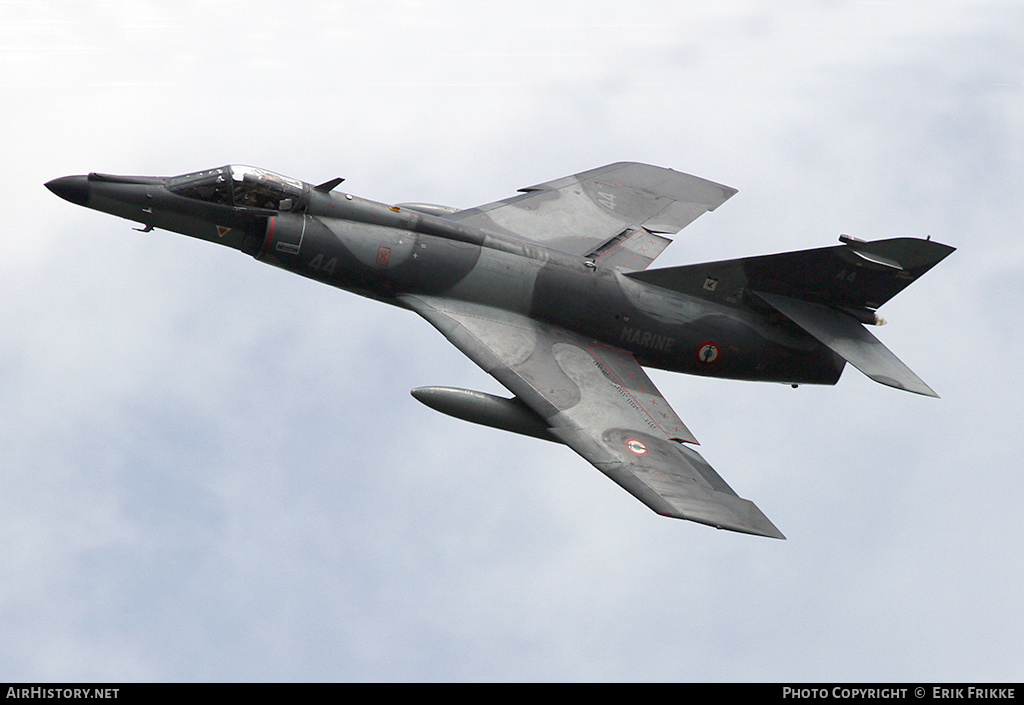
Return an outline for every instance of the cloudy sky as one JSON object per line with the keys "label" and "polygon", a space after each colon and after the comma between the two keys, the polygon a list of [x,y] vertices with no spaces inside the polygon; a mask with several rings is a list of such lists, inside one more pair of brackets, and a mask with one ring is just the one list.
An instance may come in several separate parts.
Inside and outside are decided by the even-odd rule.
{"label": "cloudy sky", "polygon": [[[1024,9],[1016,1],[868,2],[538,2],[8,2],[0,4],[0,181],[6,204],[0,263],[0,680],[396,680],[1019,681],[1024,673],[1024,427],[1020,397],[1024,384]],[[259,264],[237,252],[167,232],[133,233],[131,223],[60,201],[42,186],[49,178],[92,171],[170,175],[228,163],[254,164],[316,183],[341,175],[350,191],[384,202],[418,200],[468,207],[512,195],[514,189],[619,160],[643,160],[738,187],[738,196],[685,230],[655,264],[665,266],[834,244],[842,232],[865,238],[928,235],[959,250],[881,311],[891,321],[877,335],[943,397],[939,401],[882,387],[849,368],[836,387],[766,385],[651,373],[718,471],[789,537],[775,542],[658,517],[566,448],[455,421],[418,404],[407,390],[428,383],[503,391],[418,317]]]}

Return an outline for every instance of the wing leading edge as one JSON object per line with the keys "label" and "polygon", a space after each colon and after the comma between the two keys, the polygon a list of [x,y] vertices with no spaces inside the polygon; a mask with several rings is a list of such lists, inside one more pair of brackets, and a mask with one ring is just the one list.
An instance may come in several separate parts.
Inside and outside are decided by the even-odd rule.
{"label": "wing leading edge", "polygon": [[753,503],[738,496],[700,455],[680,442],[697,442],[630,353],[596,343],[568,331],[493,307],[426,296],[403,296],[401,301],[437,328],[453,344],[506,387],[548,426],[550,432],[655,512],[724,529],[775,538],[786,538]]}

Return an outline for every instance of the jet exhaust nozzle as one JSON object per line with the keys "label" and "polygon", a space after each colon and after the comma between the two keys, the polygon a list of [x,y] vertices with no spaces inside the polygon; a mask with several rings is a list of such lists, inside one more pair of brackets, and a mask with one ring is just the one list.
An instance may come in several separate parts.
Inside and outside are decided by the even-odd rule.
{"label": "jet exhaust nozzle", "polygon": [[434,386],[411,389],[412,396],[430,408],[450,416],[477,424],[556,442],[562,442],[551,433],[543,420],[516,398],[509,399],[477,391],[455,388]]}
{"label": "jet exhaust nozzle", "polygon": [[886,325],[887,321],[873,310],[869,309],[846,307],[840,307],[840,310],[852,316],[865,325],[882,326]]}

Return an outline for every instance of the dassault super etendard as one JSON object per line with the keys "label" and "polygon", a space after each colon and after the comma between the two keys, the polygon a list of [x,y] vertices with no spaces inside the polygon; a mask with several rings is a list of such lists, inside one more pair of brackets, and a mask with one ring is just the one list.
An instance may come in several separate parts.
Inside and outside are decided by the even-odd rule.
{"label": "dassault super etendard", "polygon": [[617,163],[523,189],[514,197],[466,210],[425,203],[382,204],[339,191],[340,177],[317,186],[254,167],[228,166],[172,177],[117,176],[97,173],[54,179],[46,187],[68,201],[142,223],[144,233],[158,227],[235,248],[258,260],[319,281],[416,312],[514,395],[511,399],[449,387],[420,387],[411,393],[428,406],[461,419],[566,444],[655,512],[730,530],[777,538],[785,537],[751,501],[740,498],[691,446],[698,442],[643,371],[644,366],[713,377],[798,384],[835,384],[847,362],[882,384],[933,397],[935,393],[863,326],[884,323],[875,311],[955,249],[930,240],[903,238],[867,241],[843,235],[839,246],[658,269],[646,269],[679,230],[736,194],[735,189],[673,170],[636,163]]}

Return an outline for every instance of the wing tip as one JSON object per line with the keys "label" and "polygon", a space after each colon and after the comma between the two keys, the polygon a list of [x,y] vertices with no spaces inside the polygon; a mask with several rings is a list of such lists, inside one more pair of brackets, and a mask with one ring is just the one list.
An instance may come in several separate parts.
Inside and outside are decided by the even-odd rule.
{"label": "wing tip", "polygon": [[876,373],[865,375],[874,381],[883,385],[927,397],[936,398],[942,398],[908,368],[906,371],[909,375],[905,374],[901,380],[887,375]]}
{"label": "wing tip", "polygon": [[702,524],[721,531],[731,531],[735,533],[739,533],[781,540],[787,540],[787,537],[770,522],[766,519],[767,526],[735,525],[727,525],[719,523],[705,521],[694,518],[681,516],[671,513],[658,513],[662,516],[668,518],[682,519],[696,523]]}
{"label": "wing tip", "polygon": [[737,521],[722,521],[720,517],[702,517],[696,512],[682,512],[675,508],[668,511],[656,511],[659,515],[669,518],[681,519],[708,526],[715,529],[781,540],[787,540],[787,538],[758,508],[747,500],[743,500],[738,497],[734,499],[750,505],[752,509],[751,516],[743,517],[737,517]]}
{"label": "wing tip", "polygon": [[752,535],[781,540],[786,540],[786,536],[765,517],[762,516],[765,522],[754,525],[745,524],[732,526],[716,525],[714,528],[721,530],[725,530]]}

